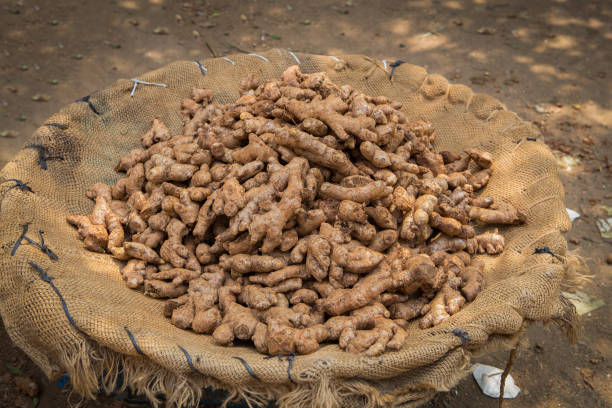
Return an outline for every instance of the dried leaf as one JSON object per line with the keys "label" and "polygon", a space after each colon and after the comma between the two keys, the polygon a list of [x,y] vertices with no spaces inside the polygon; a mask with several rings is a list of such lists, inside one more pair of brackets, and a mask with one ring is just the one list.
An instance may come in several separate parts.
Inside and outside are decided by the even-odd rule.
{"label": "dried leaf", "polygon": [[5,363],[7,364],[5,365],[8,371],[14,375],[23,375],[23,373],[20,369],[9,363]]}

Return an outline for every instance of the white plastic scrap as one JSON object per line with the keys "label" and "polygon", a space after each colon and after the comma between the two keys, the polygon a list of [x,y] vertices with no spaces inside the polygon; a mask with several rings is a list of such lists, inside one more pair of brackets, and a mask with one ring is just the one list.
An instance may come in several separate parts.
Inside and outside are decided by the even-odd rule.
{"label": "white plastic scrap", "polygon": [[581,215],[577,212],[568,208],[566,208],[566,210],[570,219],[571,223],[572,222],[576,219],[580,217]]}
{"label": "white plastic scrap", "polygon": [[[484,394],[493,398],[499,398],[501,385],[501,377],[503,370],[492,366],[481,364],[474,364],[472,368],[474,377],[479,386]],[[520,388],[515,383],[511,375],[508,375],[505,382],[504,395],[504,399],[516,398],[520,392]]]}

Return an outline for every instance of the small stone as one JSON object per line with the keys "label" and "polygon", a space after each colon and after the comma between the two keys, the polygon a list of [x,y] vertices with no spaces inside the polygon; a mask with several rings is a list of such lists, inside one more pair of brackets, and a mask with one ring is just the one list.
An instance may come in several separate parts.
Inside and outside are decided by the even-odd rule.
{"label": "small stone", "polygon": [[55,85],[59,84],[59,80],[57,79],[53,79],[49,81],[49,84]]}
{"label": "small stone", "polygon": [[84,56],[83,54],[75,54],[77,55],[73,55],[72,58],[76,60],[81,60],[85,57]]}
{"label": "small stone", "polygon": [[15,94],[16,93],[18,92],[18,88],[14,86],[7,86],[6,89],[8,91]]}
{"label": "small stone", "polygon": [[138,26],[140,24],[138,20],[134,19],[130,19],[129,18],[128,23],[134,26]]}
{"label": "small stone", "polygon": [[27,117],[25,114],[20,114],[17,118],[18,121],[22,121],[20,122],[26,121]]}
{"label": "small stone", "polygon": [[22,71],[26,71],[29,70],[29,66],[25,64],[23,65],[22,65],[18,68]]}
{"label": "small stone", "polygon": [[574,237],[571,237],[569,240],[569,242],[575,245],[578,245],[580,241],[580,240]]}
{"label": "small stone", "polygon": [[22,392],[31,397],[38,396],[39,388],[36,382],[32,380],[29,376],[20,376],[15,378],[15,382],[18,389]]}
{"label": "small stone", "polygon": [[0,132],[0,138],[15,138],[19,136],[19,134],[17,131],[11,130],[5,130]]}
{"label": "small stone", "polygon": [[482,35],[492,35],[496,33],[496,29],[492,27],[482,27],[478,29],[477,32]]}
{"label": "small stone", "polygon": [[160,35],[168,35],[169,33],[169,32],[168,28],[164,27],[157,27],[153,30],[153,34]]}
{"label": "small stone", "polygon": [[32,96],[32,100],[34,101],[41,102],[46,102],[50,100],[51,98],[51,96],[44,94],[36,94]]}
{"label": "small stone", "polygon": [[116,43],[112,43],[111,41],[106,40],[105,39],[104,44],[113,49],[117,49],[121,48],[121,45]]}
{"label": "small stone", "polygon": [[200,34],[197,30],[193,30],[192,33],[192,37],[193,35],[194,39],[198,39],[200,38]]}
{"label": "small stone", "polygon": [[591,364],[594,364],[595,365],[600,363],[604,360],[600,357],[596,358],[592,358],[589,360]]}
{"label": "small stone", "polygon": [[406,44],[404,43],[399,43],[399,48],[405,48],[406,46]]}
{"label": "small stone", "polygon": [[49,24],[54,26],[59,25],[60,22],[58,21],[60,20],[54,19],[50,21]]}
{"label": "small stone", "polygon": [[606,263],[610,265],[612,265],[612,254],[608,254],[607,258],[606,259]]}

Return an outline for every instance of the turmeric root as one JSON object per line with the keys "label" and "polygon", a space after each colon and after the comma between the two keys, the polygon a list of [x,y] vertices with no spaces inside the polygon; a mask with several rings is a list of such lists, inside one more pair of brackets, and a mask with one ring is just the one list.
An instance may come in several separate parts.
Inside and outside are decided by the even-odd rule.
{"label": "turmeric root", "polygon": [[343,331],[339,339],[339,343],[340,347],[351,353],[363,353],[368,356],[375,356],[380,354],[387,349],[400,349],[405,341],[407,334],[404,329],[392,320],[382,317],[376,317],[374,324],[374,328],[369,330],[355,330],[349,327]]}
{"label": "turmeric root", "polygon": [[448,285],[444,285],[431,302],[423,307],[421,311],[424,315],[420,322],[420,327],[424,329],[437,325],[441,323],[452,315],[459,311],[465,302],[465,299],[457,290],[453,289]]}
{"label": "turmeric root", "polygon": [[469,217],[473,220],[486,224],[521,224],[525,222],[526,218],[524,214],[508,203],[495,203],[489,208],[474,206],[473,205],[469,211]]}
{"label": "turmeric root", "polygon": [[486,253],[491,255],[500,253],[503,251],[505,243],[503,236],[499,235],[495,229],[493,232],[488,232],[475,236],[475,240],[477,245],[477,253]]}
{"label": "turmeric root", "polygon": [[179,103],[184,127],[175,137],[157,117],[141,139],[142,146],[121,157],[115,169],[126,174],[111,187],[97,182],[86,194],[95,202],[90,216],[69,216],[66,221],[76,226],[87,250],[110,254],[126,264],[119,271],[129,288],[144,288],[144,295],[164,300],[163,313],[175,327],[211,336],[218,345],[231,345],[237,340],[250,341],[260,353],[314,353],[325,342],[337,343],[344,351],[373,356],[402,347],[415,319],[424,329],[441,323],[477,297],[485,285],[483,262],[471,262],[474,254],[500,254],[504,248],[504,237],[495,230],[478,234],[471,223],[513,225],[525,222],[525,215],[510,205],[473,192],[483,188],[494,174],[494,155],[470,148],[462,152],[434,151],[435,129],[425,121],[408,121],[401,104],[382,96],[367,96],[351,87],[335,85],[325,73],[305,74],[295,65],[276,78],[260,81],[251,74],[240,83],[238,100],[228,104],[215,103],[210,89],[193,89],[191,96]]}
{"label": "turmeric root", "polygon": [[471,265],[464,269],[461,273],[461,290],[467,301],[471,302],[475,299],[476,295],[481,291],[483,283],[483,273],[484,265],[482,262],[478,262]]}
{"label": "turmeric root", "polygon": [[220,325],[216,327],[216,328],[212,334],[213,339],[219,344],[223,345],[227,345],[233,342],[235,338],[242,340],[249,340],[254,334],[258,321],[253,311],[235,302],[234,303],[230,303],[224,311],[224,316]]}
{"label": "turmeric root", "polygon": [[97,225],[92,223],[89,217],[85,216],[68,216],[67,221],[78,228],[79,235],[84,241],[85,248],[91,251],[96,252],[104,253],[108,244],[108,232],[105,225]]}
{"label": "turmeric root", "polygon": [[351,188],[349,188],[329,183],[323,183],[319,192],[323,198],[331,198],[337,200],[349,200],[361,203],[367,203],[391,194],[393,188],[385,185],[383,181],[378,180],[362,186]]}

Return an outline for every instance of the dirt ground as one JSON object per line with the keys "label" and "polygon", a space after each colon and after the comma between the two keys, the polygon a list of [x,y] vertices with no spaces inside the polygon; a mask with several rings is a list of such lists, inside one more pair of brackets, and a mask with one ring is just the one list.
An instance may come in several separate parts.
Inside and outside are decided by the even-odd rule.
{"label": "dirt ground", "polygon": [[[561,177],[565,185],[567,206],[581,214],[567,235],[571,248],[586,257],[594,279],[582,290],[592,297],[603,299],[606,305],[581,317],[584,329],[578,343],[572,347],[555,327],[534,326],[528,331],[529,347],[520,350],[512,372],[522,391],[517,399],[507,401],[505,407],[612,407],[612,326],[610,316],[612,265],[606,264],[606,257],[612,253],[611,240],[602,238],[595,223],[612,203],[610,168],[612,112],[612,71],[612,2],[604,1],[473,0],[469,1],[329,1],[261,0],[257,1],[71,0],[1,0],[0,5],[0,167],[5,165],[44,120],[63,106],[120,78],[130,78],[178,59],[199,60],[244,51],[253,52],[279,47],[296,51],[334,55],[354,53],[389,60],[402,59],[493,96],[541,129],[542,137],[559,158]],[[3,330],[0,345],[3,350],[0,367],[0,405],[23,407],[64,407],[79,400],[65,388],[48,382],[28,358],[12,344]],[[482,394],[471,376],[449,392],[439,394],[427,407],[495,407],[498,403]],[[31,377],[42,389],[35,399],[20,392],[14,383],[18,372]],[[102,397],[96,402],[85,402],[84,407],[146,406],[135,401],[120,402],[117,397]],[[503,368],[507,358],[506,351],[473,360]]]}

